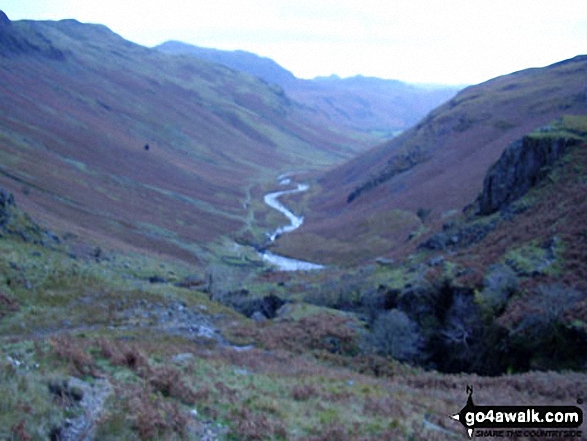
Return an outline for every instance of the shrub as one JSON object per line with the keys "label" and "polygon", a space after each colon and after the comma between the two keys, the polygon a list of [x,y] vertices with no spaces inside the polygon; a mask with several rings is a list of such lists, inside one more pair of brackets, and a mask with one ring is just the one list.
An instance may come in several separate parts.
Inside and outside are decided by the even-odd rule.
{"label": "shrub", "polygon": [[534,292],[527,300],[528,311],[518,325],[511,333],[513,344],[518,351],[525,355],[526,368],[546,369],[577,368],[583,367],[586,360],[584,349],[587,339],[586,333],[567,325],[565,315],[573,309],[584,296],[580,292],[561,284],[539,285]]}
{"label": "shrub", "polygon": [[135,389],[129,398],[129,410],[131,419],[134,421],[134,428],[139,434],[141,440],[157,439],[174,432],[184,439],[188,422],[188,418],[180,410],[177,403],[169,402],[148,393],[144,390],[139,389]]}
{"label": "shrub", "polygon": [[306,401],[313,397],[316,397],[318,394],[317,390],[313,386],[309,385],[300,385],[292,387],[294,388],[291,391],[291,396],[294,400],[299,401]]}
{"label": "shrub", "polygon": [[401,403],[396,400],[389,397],[379,398],[375,398],[367,397],[364,402],[363,411],[366,414],[375,415],[392,418],[393,417],[403,416],[403,413]]}
{"label": "shrub", "polygon": [[234,412],[232,416],[234,421],[232,434],[237,439],[245,441],[273,439],[286,439],[287,435],[285,428],[282,424],[276,424],[271,421],[264,415],[258,415],[245,408]]}
{"label": "shrub", "polygon": [[20,307],[17,301],[6,295],[0,292],[0,319],[12,312],[19,311]]}
{"label": "shrub", "polygon": [[51,345],[56,355],[60,358],[68,362],[69,362],[74,374],[81,376],[87,375],[94,376],[96,375],[96,369],[93,357],[86,352],[85,346],[81,341],[66,336],[61,337],[56,337],[51,340]]}
{"label": "shrub", "polygon": [[361,291],[364,289],[361,284],[360,278],[343,275],[338,279],[329,279],[313,289],[303,298],[305,302],[311,304],[336,309],[343,309],[356,307],[360,303]]}
{"label": "shrub", "polygon": [[548,327],[555,326],[563,321],[565,313],[573,308],[582,299],[583,295],[579,292],[571,288],[561,284],[555,284],[551,285],[541,285],[536,289],[535,310],[542,319],[543,323]]}
{"label": "shrub", "polygon": [[16,440],[23,441],[32,441],[32,437],[27,431],[25,427],[25,421],[20,419],[20,423],[14,424],[11,428],[11,432],[14,436]]}
{"label": "shrub", "polygon": [[135,371],[148,366],[147,358],[138,350],[136,346],[130,346],[123,342],[117,342],[105,339],[100,339],[97,343],[103,356],[109,360],[114,365],[127,367]]}
{"label": "shrub", "polygon": [[196,394],[185,382],[180,373],[177,369],[170,367],[164,366],[151,369],[149,376],[149,383],[165,397],[171,397],[176,398],[186,405],[193,405],[196,401]]}
{"label": "shrub", "polygon": [[368,323],[372,324],[380,313],[385,310],[390,310],[398,306],[398,300],[401,294],[401,291],[397,289],[391,289],[381,284],[376,290],[374,289],[366,290],[363,294],[361,300],[361,311]]}
{"label": "shrub", "polygon": [[423,224],[424,223],[425,223],[429,217],[432,211],[432,209],[420,207],[417,211],[417,213],[416,214]]}

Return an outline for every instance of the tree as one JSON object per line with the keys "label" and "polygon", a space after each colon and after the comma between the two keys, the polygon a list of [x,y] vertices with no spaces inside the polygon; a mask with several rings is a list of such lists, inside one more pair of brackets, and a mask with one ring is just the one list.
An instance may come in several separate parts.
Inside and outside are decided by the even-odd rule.
{"label": "tree", "polygon": [[382,355],[389,355],[400,361],[404,361],[415,362],[420,356],[420,349],[422,345],[422,341],[416,323],[408,317],[405,313],[398,309],[394,309],[382,313],[375,319],[370,339],[371,343],[377,352]]}

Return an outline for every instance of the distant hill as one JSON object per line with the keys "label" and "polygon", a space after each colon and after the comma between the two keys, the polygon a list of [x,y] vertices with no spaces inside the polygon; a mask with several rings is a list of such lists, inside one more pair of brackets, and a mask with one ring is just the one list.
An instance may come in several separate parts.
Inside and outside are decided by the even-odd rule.
{"label": "distant hill", "polygon": [[506,147],[526,134],[565,115],[587,115],[587,56],[580,56],[544,68],[530,69],[503,76],[464,90],[451,100],[431,112],[415,126],[396,138],[380,145],[323,175],[317,182],[315,195],[308,201],[305,225],[298,231],[282,239],[279,244],[282,252],[326,262],[350,263],[383,255],[398,253],[410,248],[416,242],[407,239],[421,236],[456,215],[467,205],[473,202],[481,191],[488,169],[500,156]]}
{"label": "distant hill", "polygon": [[167,54],[128,42],[104,26],[83,24],[74,20],[12,22],[2,12],[0,20],[0,185],[16,195],[22,207],[50,227],[94,237],[104,242],[168,254],[191,261],[214,240],[239,233],[250,224],[249,203],[254,186],[273,181],[278,174],[295,169],[315,169],[346,160],[367,147],[373,138],[316,117],[315,113],[296,104],[279,87],[243,73],[197,58]]}
{"label": "distant hill", "polygon": [[295,76],[290,72],[269,58],[259,56],[253,53],[240,50],[234,51],[227,51],[200,47],[176,41],[168,41],[154,48],[163,52],[171,54],[189,54],[201,59],[224,65],[238,71],[245,72],[257,77],[261,78],[269,83],[273,83],[283,85],[296,80]]}
{"label": "distant hill", "polygon": [[155,48],[167,53],[192,55],[198,58],[218,63],[239,71],[245,72],[258,77],[267,82],[279,85],[289,97],[304,105],[318,116],[333,124],[341,125],[353,131],[359,131],[372,136],[374,140],[382,140],[390,138],[414,124],[433,108],[453,97],[459,88],[455,87],[441,86],[433,88],[409,84],[399,81],[359,76],[342,79],[336,76],[318,78],[311,80],[298,79],[290,72],[272,60],[244,51],[225,51],[199,47],[171,40]]}
{"label": "distant hill", "polygon": [[296,100],[325,115],[329,120],[341,123],[350,128],[367,132],[387,140],[415,124],[430,110],[452,98],[460,88],[444,86],[446,87],[431,88],[405,83],[400,81],[360,76],[345,78],[331,77],[319,77],[313,80],[300,80],[285,86],[286,92]]}

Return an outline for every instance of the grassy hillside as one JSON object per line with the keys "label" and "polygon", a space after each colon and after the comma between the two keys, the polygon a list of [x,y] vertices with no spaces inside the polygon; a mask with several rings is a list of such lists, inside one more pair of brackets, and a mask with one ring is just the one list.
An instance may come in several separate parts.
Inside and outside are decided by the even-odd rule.
{"label": "grassy hillside", "polygon": [[587,69],[587,57],[579,57],[540,69],[531,69],[504,76],[464,90],[453,99],[433,111],[417,125],[400,136],[367,152],[325,174],[318,180],[313,197],[306,201],[306,224],[299,230],[280,241],[279,248],[286,253],[325,262],[349,264],[399,252],[410,246],[409,237],[440,226],[474,200],[483,187],[483,180],[488,169],[500,156],[507,146],[527,133],[564,115],[581,115],[587,113],[586,86],[584,80]]}
{"label": "grassy hillside", "polygon": [[285,171],[324,167],[348,158],[364,147],[365,137],[336,126],[315,123],[312,114],[293,102],[281,90],[248,75],[190,57],[173,56],[132,44],[100,25],[87,25],[71,20],[56,22],[9,21],[5,15],[0,25],[0,183],[18,196],[23,207],[56,229],[98,238],[108,244],[158,252],[195,263],[212,241],[245,231],[251,214],[249,203],[257,185],[273,182],[276,176]]}

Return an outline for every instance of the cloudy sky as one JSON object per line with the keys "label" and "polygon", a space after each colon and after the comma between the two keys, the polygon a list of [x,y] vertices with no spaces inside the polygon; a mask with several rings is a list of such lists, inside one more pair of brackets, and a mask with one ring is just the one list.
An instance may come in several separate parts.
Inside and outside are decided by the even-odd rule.
{"label": "cloudy sky", "polygon": [[343,77],[359,74],[415,82],[452,84],[472,84],[528,67],[540,67],[587,52],[587,0],[261,0],[50,0],[3,0],[0,7],[12,20],[31,19],[35,20],[73,18],[79,21],[104,24],[125,38],[143,45],[152,46],[173,39],[201,46],[232,50],[241,49],[272,58],[299,77],[306,78],[336,74]]}

